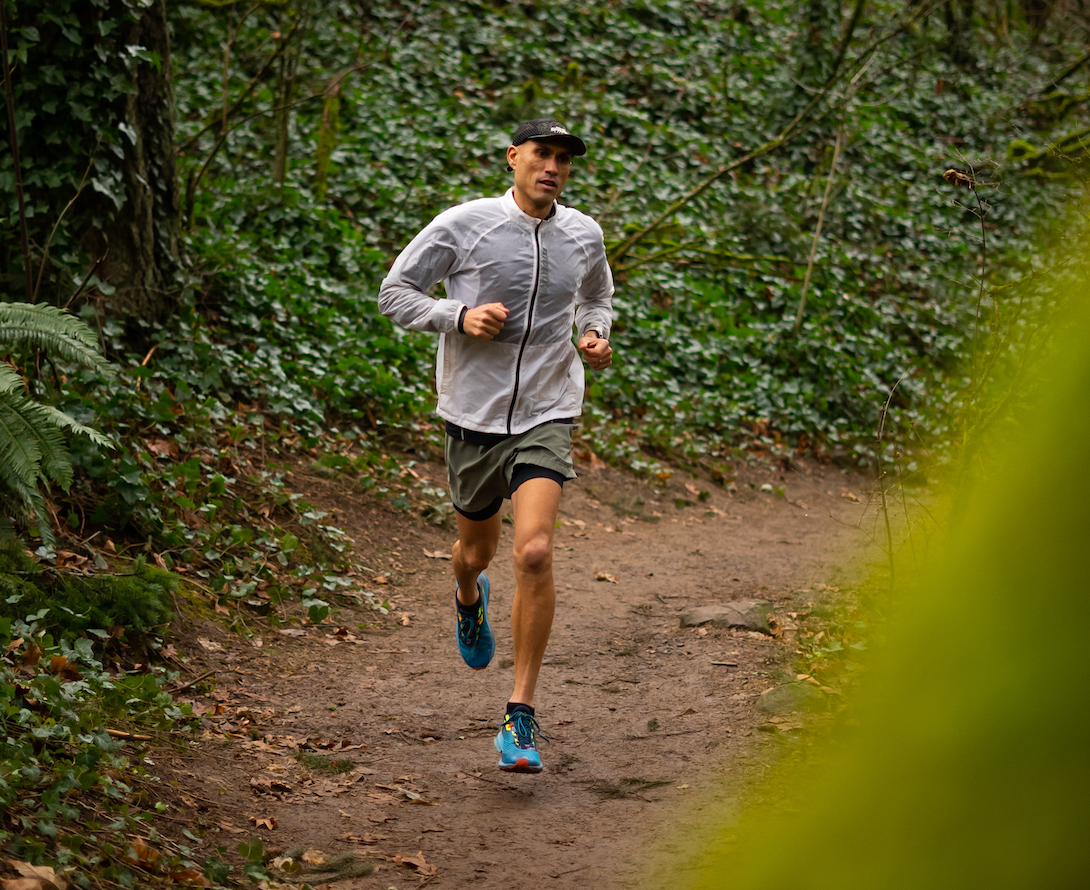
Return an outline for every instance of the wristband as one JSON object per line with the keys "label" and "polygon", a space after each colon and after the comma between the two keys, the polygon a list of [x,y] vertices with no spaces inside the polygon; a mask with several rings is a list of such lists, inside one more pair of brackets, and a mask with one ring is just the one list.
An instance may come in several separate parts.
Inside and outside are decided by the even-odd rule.
{"label": "wristband", "polygon": [[464,334],[464,320],[465,316],[468,311],[468,306],[463,305],[458,317],[457,324],[457,329],[459,333]]}

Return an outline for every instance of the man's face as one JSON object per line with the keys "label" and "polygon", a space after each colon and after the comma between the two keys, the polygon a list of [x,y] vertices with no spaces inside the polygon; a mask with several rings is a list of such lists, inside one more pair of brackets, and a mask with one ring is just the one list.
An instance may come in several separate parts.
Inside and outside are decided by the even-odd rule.
{"label": "man's face", "polygon": [[529,140],[518,146],[509,146],[507,154],[507,162],[513,169],[515,198],[521,209],[532,216],[545,217],[551,210],[553,201],[561,194],[571,169],[572,155],[570,148],[561,140]]}

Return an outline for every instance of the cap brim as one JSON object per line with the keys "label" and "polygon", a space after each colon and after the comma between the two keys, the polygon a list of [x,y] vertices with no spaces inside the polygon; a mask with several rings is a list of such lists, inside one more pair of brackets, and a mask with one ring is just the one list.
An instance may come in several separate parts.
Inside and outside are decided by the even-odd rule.
{"label": "cap brim", "polygon": [[585,143],[580,138],[573,135],[545,134],[538,136],[529,136],[526,141],[557,141],[565,143],[571,148],[573,156],[585,156],[587,152]]}

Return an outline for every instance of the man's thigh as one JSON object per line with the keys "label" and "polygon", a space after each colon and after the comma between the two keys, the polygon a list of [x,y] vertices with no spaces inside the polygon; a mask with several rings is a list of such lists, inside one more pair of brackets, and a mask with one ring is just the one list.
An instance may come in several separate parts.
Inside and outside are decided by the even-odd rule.
{"label": "man's thigh", "polygon": [[551,547],[562,493],[562,486],[552,478],[539,477],[528,479],[522,483],[512,495],[512,501],[515,530],[515,549],[537,537],[543,537]]}
{"label": "man's thigh", "polygon": [[502,529],[502,518],[499,512],[482,520],[474,520],[461,513],[456,512],[459,541],[462,547],[471,552],[479,558],[489,562],[496,553]]}

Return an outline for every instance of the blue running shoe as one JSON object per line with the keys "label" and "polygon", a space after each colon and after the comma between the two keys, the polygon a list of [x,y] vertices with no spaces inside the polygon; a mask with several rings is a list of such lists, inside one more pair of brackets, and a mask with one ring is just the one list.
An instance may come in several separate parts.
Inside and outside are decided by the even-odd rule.
{"label": "blue running shoe", "polygon": [[537,740],[540,734],[539,726],[534,716],[525,711],[518,710],[511,714],[506,715],[504,723],[493,743],[501,756],[498,765],[501,770],[524,773],[541,773],[543,767],[537,747]]}
{"label": "blue running shoe", "polygon": [[490,663],[495,651],[495,641],[491,631],[487,615],[488,599],[490,587],[489,580],[486,574],[482,572],[479,576],[477,583],[479,598],[469,614],[456,603],[458,644],[460,652],[467,665],[476,670],[484,669]]}

